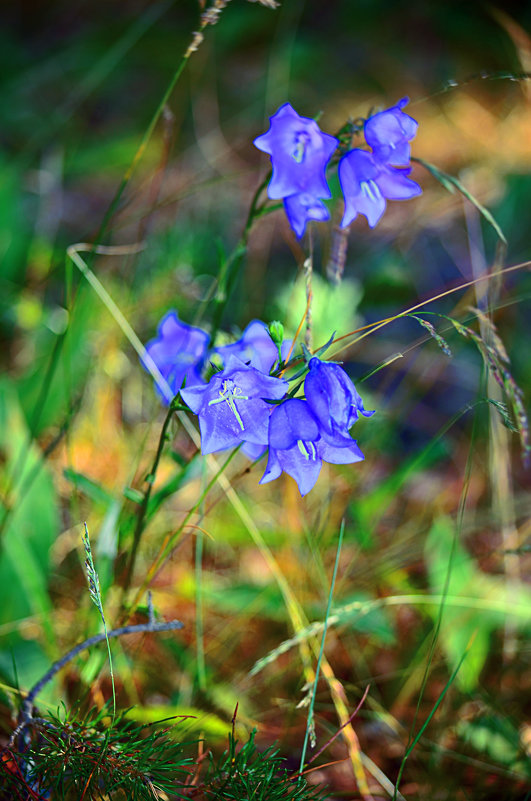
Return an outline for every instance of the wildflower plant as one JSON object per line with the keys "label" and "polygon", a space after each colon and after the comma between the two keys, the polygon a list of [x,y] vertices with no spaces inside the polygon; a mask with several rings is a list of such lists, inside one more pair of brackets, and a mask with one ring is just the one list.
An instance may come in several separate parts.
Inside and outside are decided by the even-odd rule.
{"label": "wildflower plant", "polygon": [[[301,494],[306,495],[317,481],[323,461],[340,465],[360,461],[365,457],[348,432],[360,415],[370,417],[374,412],[365,412],[362,400],[346,372],[338,364],[322,362],[317,356],[309,358],[304,386],[305,398],[294,397],[300,386],[290,391],[290,381],[278,377],[276,373],[285,373],[286,367],[279,369],[284,354],[288,355],[293,343],[288,341],[275,344],[266,325],[257,319],[250,323],[236,343],[218,347],[214,353],[223,361],[223,368],[213,372],[207,384],[197,374],[192,386],[185,385],[180,391],[180,397],[198,417],[201,435],[201,450],[204,455],[242,446],[249,458],[258,458],[268,447],[269,457],[266,469],[260,483],[268,483],[286,472],[296,480]],[[176,358],[182,363],[188,357],[185,349],[177,351]],[[291,382],[295,384],[300,380],[297,372]],[[167,359],[165,366],[171,372],[171,360]]]}
{"label": "wildflower plant", "polygon": [[[103,630],[83,640],[58,658],[22,698],[11,736],[1,755],[0,766],[10,798],[118,798],[147,799],[165,794],[183,798],[310,801],[323,795],[305,782],[307,744],[315,745],[317,736],[314,711],[319,676],[326,680],[361,797],[372,798],[365,769],[396,799],[405,762],[467,657],[470,645],[457,657],[448,682],[418,734],[410,738],[395,786],[362,754],[342,688],[325,653],[326,630],[377,604],[394,600],[384,594],[374,602],[355,601],[332,611],[332,598],[346,523],[342,521],[325,622],[312,623],[237,490],[236,481],[249,471],[255,500],[277,491],[264,486],[286,475],[304,497],[318,485],[324,464],[349,466],[350,475],[364,470],[367,432],[378,422],[378,403],[369,403],[360,378],[359,366],[336,361],[347,337],[350,345],[400,317],[417,320],[448,356],[451,349],[432,324],[411,310],[366,326],[358,340],[336,329],[333,307],[329,311],[329,342],[314,345],[312,327],[314,242],[319,229],[333,236],[331,218],[338,220],[344,261],[348,229],[360,214],[373,230],[381,220],[389,202],[417,198],[423,189],[412,177],[412,147],[419,123],[406,112],[407,97],[356,122],[349,119],[339,131],[327,133],[325,122],[301,115],[286,101],[270,117],[269,129],[254,139],[256,148],[269,157],[271,170],[254,194],[240,240],[228,255],[222,254],[218,277],[194,315],[178,314],[169,303],[155,331],[146,333],[144,346],[89,264],[94,256],[137,252],[103,245],[108,225],[185,64],[201,44],[208,28],[215,25],[229,0],[212,0],[203,11],[196,32],[103,222],[95,244],[71,246],[67,253],[117,322],[139,356],[137,363],[154,378],[155,392],[167,409],[150,471],[136,471],[117,502],[92,481],[82,484],[107,510],[94,556],[86,527],[83,539],[89,595],[99,612]],[[254,730],[243,744],[237,744],[233,718],[228,747],[220,758],[181,737],[178,726],[142,725],[118,709],[110,642],[118,638],[181,631],[184,623],[156,616],[149,588],[160,576],[184,531],[196,537],[194,586],[196,622],[196,680],[186,684],[192,695],[198,687],[201,699],[222,707],[214,692],[209,695],[204,644],[202,580],[204,519],[213,487],[217,485],[260,551],[281,595],[292,630],[289,638],[259,663],[260,670],[292,647],[300,650],[306,698],[310,710],[299,772],[289,772],[275,747],[257,750]],[[218,336],[226,321],[234,322],[228,304],[248,247],[250,231],[265,214],[282,208],[299,243],[296,248],[306,283],[306,309],[302,321],[285,335],[283,323],[251,319],[238,337]],[[99,709],[41,714],[36,702],[41,692],[66,665],[104,641],[107,645],[113,696],[112,716],[98,694]],[[523,452],[529,458],[528,428],[521,391],[510,373],[510,362],[486,309],[474,309],[481,334],[448,316],[439,316],[479,349],[488,373],[506,397],[485,399],[520,435]],[[168,529],[157,543],[160,530],[151,525],[168,498],[185,486],[193,488],[199,475],[201,488],[176,524],[176,508],[167,513]],[[196,447],[172,453],[172,475],[157,475],[178,420]],[[259,464],[247,465],[232,484],[226,468],[238,453]],[[154,557],[140,576],[136,558],[145,546],[148,526]],[[108,574],[117,569],[102,591],[96,567],[100,553],[107,559]],[[457,181],[424,162],[431,175],[470,198]],[[446,599],[447,581],[429,655],[432,660]],[[369,517],[380,502],[374,494],[358,517]],[[147,622],[132,622],[147,594]],[[81,486],[80,475],[68,466],[63,476]],[[475,207],[500,235],[492,217],[475,201]],[[190,745],[199,749],[197,759],[188,756]],[[258,0],[263,6],[276,7],[274,0]],[[117,617],[114,627],[107,623],[109,614]],[[323,633],[319,648],[314,637]]]}

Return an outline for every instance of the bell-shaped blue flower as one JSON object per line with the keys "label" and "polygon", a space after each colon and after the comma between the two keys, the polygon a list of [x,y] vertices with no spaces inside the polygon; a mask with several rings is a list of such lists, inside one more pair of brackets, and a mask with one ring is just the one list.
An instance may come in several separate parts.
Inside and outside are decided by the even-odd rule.
{"label": "bell-shaped blue flower", "polygon": [[405,200],[423,193],[420,186],[408,177],[411,169],[398,169],[376,160],[373,155],[360,149],[353,149],[343,156],[338,165],[338,174],[345,201],[345,210],[341,225],[343,229],[354,220],[358,213],[366,217],[371,229],[379,222],[386,208],[386,200]]}
{"label": "bell-shaped blue flower", "polygon": [[313,415],[306,401],[299,399],[290,399],[274,408],[269,420],[269,454],[266,469],[260,481],[262,485],[279,477],[284,471],[295,479],[302,496],[306,495],[315,485],[321,469],[323,461],[340,464],[352,463],[363,460],[364,456],[354,440],[350,439],[346,446],[342,440],[336,444],[326,441],[322,438],[319,424]]}
{"label": "bell-shaped blue flower", "polygon": [[307,223],[312,220],[319,221],[325,221],[329,219],[330,215],[327,208],[322,201],[307,193],[300,193],[291,196],[284,199],[284,205],[287,216],[291,226],[298,238],[301,238],[305,232]]}
{"label": "bell-shaped blue flower", "polygon": [[[266,324],[259,320],[253,320],[248,324],[239,340],[234,343],[218,347],[216,351],[225,364],[229,356],[233,355],[237,357],[243,362],[249,364],[264,373],[269,374],[279,356],[277,347],[273,341]],[[291,340],[286,340],[282,343],[281,350],[283,356],[287,355],[291,344]]]}
{"label": "bell-shaped blue flower", "polygon": [[285,396],[288,386],[287,382],[277,378],[268,376],[257,369],[244,363],[234,355],[230,355],[224,370],[214,374],[207,385],[188,387],[181,391],[181,396],[190,409],[198,415],[201,435],[201,452],[207,454],[236,446],[243,442],[249,442],[258,445],[267,445],[269,418],[272,406],[263,399],[279,400]]}
{"label": "bell-shaped blue flower", "polygon": [[314,198],[330,198],[331,194],[326,181],[325,172],[326,166],[338,144],[338,140],[333,136],[323,133],[315,121],[299,115],[289,103],[284,103],[270,119],[270,129],[255,139],[254,143],[257,148],[270,155],[273,169],[272,178],[268,188],[268,196],[272,199],[280,199],[304,192]]}
{"label": "bell-shaped blue flower", "polygon": [[[210,336],[200,328],[194,327],[180,321],[176,311],[170,311],[160,321],[157,331],[157,337],[149,341],[145,349],[166,381],[174,395],[178,393],[185,378],[188,386],[202,383],[200,370],[205,357]],[[168,404],[167,393],[164,388],[157,386],[157,390]]]}
{"label": "bell-shaped blue flower", "polygon": [[349,445],[352,441],[348,432],[350,428],[358,418],[360,414],[367,417],[372,416],[374,412],[365,410],[363,402],[352,381],[340,365],[321,361],[318,357],[313,357],[309,362],[309,370],[304,383],[304,390],[308,406],[318,422],[322,438],[331,445],[336,446],[341,444]]}
{"label": "bell-shaped blue flower", "polygon": [[395,166],[408,166],[410,162],[410,141],[415,137],[418,126],[418,122],[401,110],[409,101],[409,97],[404,97],[394,106],[376,114],[367,119],[364,126],[364,133],[366,142],[373,150],[373,154],[376,160]]}

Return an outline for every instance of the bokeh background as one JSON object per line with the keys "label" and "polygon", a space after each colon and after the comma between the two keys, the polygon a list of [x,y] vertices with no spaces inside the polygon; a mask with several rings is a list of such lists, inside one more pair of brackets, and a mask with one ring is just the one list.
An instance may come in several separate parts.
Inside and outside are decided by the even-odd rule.
{"label": "bokeh background", "polygon": [[[412,154],[456,177],[496,219],[509,244],[501,254],[495,230],[459,192],[450,192],[417,162],[413,169],[424,195],[406,203],[391,203],[381,225],[370,231],[363,218],[352,225],[342,283],[329,283],[326,268],[335,235],[332,224],[316,227],[315,345],[396,313],[490,270],[530,259],[531,195],[531,9],[528,4],[284,0],[276,10],[244,0],[232,0],[188,62],[118,203],[108,215],[113,199],[199,22],[198,2],[21,2],[1,9],[0,48],[0,490],[0,663],[3,731],[10,731],[16,688],[27,689],[63,651],[96,629],[99,621],[84,587],[81,522],[89,525],[110,623],[118,619],[124,570],[146,475],[153,460],[165,412],[136,354],[105,306],[65,257],[69,244],[96,241],[105,219],[103,245],[143,244],[139,253],[90,258],[91,267],[143,342],[154,336],[159,319],[173,307],[186,322],[211,325],[212,295],[220,268],[239,240],[254,193],[268,165],[252,144],[278,106],[287,101],[332,134],[346,122],[410,96],[408,111],[420,123]],[[342,351],[340,356],[374,417],[357,423],[356,435],[367,459],[359,465],[325,466],[315,490],[303,500],[289,477],[258,487],[263,468],[237,456],[227,472],[310,621],[323,621],[341,520],[345,519],[345,538],[334,597],[339,619],[328,634],[326,652],[348,710],[353,711],[368,683],[370,692],[354,723],[373,796],[388,797],[383,777],[394,783],[409,736],[425,722],[470,643],[470,651],[407,763],[400,790],[406,798],[525,799],[529,781],[530,728],[528,498],[519,437],[484,398],[502,402],[477,347],[443,318],[429,317],[452,351],[450,358],[414,319],[401,319]],[[242,737],[256,725],[263,747],[276,740],[295,771],[306,726],[304,675],[298,648],[290,648],[251,677],[252,666],[293,634],[285,602],[264,556],[218,486],[212,489],[151,586],[159,614],[185,621],[182,634],[115,644],[118,701],[142,721],[193,711],[197,720],[182,725],[183,736],[202,732],[213,750],[223,746],[236,703]],[[255,222],[222,319],[222,339],[238,334],[252,318],[280,319],[292,336],[306,306],[300,269],[305,251],[279,209]],[[455,317],[486,337],[472,309],[486,302],[510,358],[510,377],[529,396],[530,277],[525,266],[496,281],[443,297],[426,309]],[[139,587],[164,538],[179,526],[210,475],[186,433],[175,423],[157,476],[156,503],[141,543],[133,586]],[[111,690],[101,654],[89,654],[70,666],[43,695],[43,704],[102,703]],[[348,744],[339,736],[318,761],[336,763],[308,775],[328,784],[334,797],[359,798]],[[329,683],[319,683],[315,728],[320,745],[340,726]],[[333,180],[332,222],[341,217],[338,188]],[[450,599],[440,619],[440,595],[445,587]]]}

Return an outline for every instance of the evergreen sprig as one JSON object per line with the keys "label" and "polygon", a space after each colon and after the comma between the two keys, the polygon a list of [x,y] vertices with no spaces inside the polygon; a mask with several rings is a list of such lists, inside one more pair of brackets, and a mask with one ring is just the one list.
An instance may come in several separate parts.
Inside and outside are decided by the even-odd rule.
{"label": "evergreen sprig", "polygon": [[298,775],[294,776],[284,767],[285,759],[279,755],[278,748],[274,745],[261,752],[257,748],[254,741],[256,730],[252,730],[247,742],[238,750],[238,744],[233,731],[229,734],[229,745],[218,761],[211,760],[200,798],[205,801],[269,801],[315,801],[326,798],[322,788],[309,785],[303,776]]}
{"label": "evergreen sprig", "polygon": [[158,724],[141,725],[125,718],[126,712],[122,710],[110,728],[105,722],[110,712],[105,706],[100,710],[92,709],[85,715],[65,710],[63,714],[52,715],[33,726],[23,754],[17,754],[15,750],[9,751],[9,771],[4,767],[6,790],[0,796],[1,801],[13,798],[74,800],[114,798],[113,792],[122,791],[118,797],[139,801],[153,801],[160,792],[178,794],[192,759],[184,755],[185,744],[168,737],[168,728],[161,730]]}
{"label": "evergreen sprig", "polygon": [[84,715],[63,707],[61,713],[34,720],[22,754],[15,748],[3,749],[0,761],[0,801],[19,799],[38,801],[85,801],[126,798],[131,801],[152,801],[157,798],[190,799],[202,801],[323,801],[326,797],[322,788],[309,785],[303,775],[291,774],[275,745],[260,753],[254,741],[256,730],[252,731],[247,742],[240,747],[233,731],[229,733],[229,746],[217,761],[211,755],[204,779],[197,783],[189,781],[194,774],[194,760],[188,755],[191,743],[176,740],[174,726],[160,728],[165,721],[143,725],[127,718],[127,711],[119,712],[112,726],[107,725],[109,711],[105,705],[101,710],[93,708]]}

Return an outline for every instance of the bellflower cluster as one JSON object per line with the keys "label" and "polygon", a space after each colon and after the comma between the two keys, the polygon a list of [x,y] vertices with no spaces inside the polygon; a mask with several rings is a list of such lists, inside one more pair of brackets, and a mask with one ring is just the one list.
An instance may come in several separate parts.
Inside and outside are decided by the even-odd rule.
{"label": "bellflower cluster", "polygon": [[408,98],[404,97],[393,107],[372,116],[365,121],[364,128],[365,139],[372,152],[356,148],[345,154],[340,161],[338,167],[338,176],[345,200],[345,211],[341,224],[343,228],[349,225],[358,214],[363,214],[367,219],[369,226],[373,227],[379,222],[386,208],[386,200],[406,200],[422,193],[418,184],[408,177],[411,171],[410,162],[410,141],[415,137],[418,125],[414,119],[401,110],[408,102]]}
{"label": "bellflower cluster", "polygon": [[[364,122],[365,141],[372,151],[356,148],[349,151],[339,160],[338,175],[345,202],[345,212],[340,226],[345,229],[359,213],[365,215],[371,228],[375,227],[386,209],[386,200],[405,200],[420,194],[422,189],[410,177],[410,141],[415,137],[418,123],[401,109],[409,102],[405,96],[395,106],[373,115]],[[272,199],[282,199],[290,225],[299,238],[304,234],[308,221],[327,221],[330,215],[322,200],[332,197],[326,179],[326,168],[339,142],[337,138],[322,132],[315,121],[298,115],[290,104],[286,103],[271,117],[269,131],[253,140],[257,148],[270,155],[272,166],[272,178],[268,188],[268,196]]]}
{"label": "bellflower cluster", "polygon": [[209,454],[240,446],[249,458],[257,459],[269,448],[267,465],[260,483],[269,483],[284,472],[295,478],[302,496],[308,493],[317,481],[323,462],[343,464],[361,461],[364,456],[349,431],[360,415],[370,416],[348,375],[338,364],[325,362],[316,357],[309,358],[304,385],[304,398],[288,396],[289,382],[278,375],[280,362],[286,362],[292,341],[283,340],[282,326],[278,323],[271,327],[275,342],[264,322],[252,320],[235,343],[218,347],[214,352],[223,365],[206,383],[201,376],[201,367],[207,360],[208,333],[178,320],[177,312],[172,311],[163,318],[158,328],[158,334],[145,348],[171,388],[199,418],[202,453]]}

